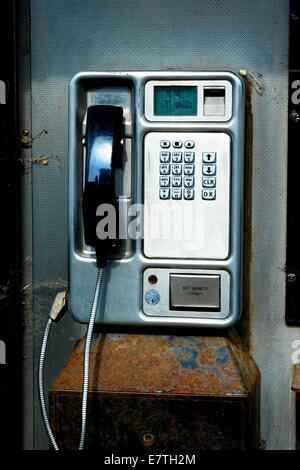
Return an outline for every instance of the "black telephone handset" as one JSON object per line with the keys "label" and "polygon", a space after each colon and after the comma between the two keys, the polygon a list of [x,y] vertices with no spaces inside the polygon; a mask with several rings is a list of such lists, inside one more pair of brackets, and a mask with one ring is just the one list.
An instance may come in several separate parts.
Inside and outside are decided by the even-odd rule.
{"label": "black telephone handset", "polygon": [[96,253],[97,267],[102,269],[106,264],[107,255],[114,246],[118,245],[118,239],[113,239],[109,238],[101,239],[97,237],[96,230],[97,224],[100,219],[96,214],[97,209],[100,204],[110,204],[114,207],[116,216],[116,234],[118,234],[118,206],[115,189],[115,168],[121,167],[122,145],[121,146],[122,132],[123,110],[121,107],[110,105],[95,105],[89,107],[87,113],[87,120],[85,137],[86,157],[85,180],[82,203],[85,244],[95,248]]}

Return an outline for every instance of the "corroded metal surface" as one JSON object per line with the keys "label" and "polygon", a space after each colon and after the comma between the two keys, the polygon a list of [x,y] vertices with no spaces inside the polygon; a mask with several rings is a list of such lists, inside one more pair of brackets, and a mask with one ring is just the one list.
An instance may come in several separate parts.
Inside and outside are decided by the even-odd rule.
{"label": "corroded metal surface", "polygon": [[[90,391],[95,391],[166,394],[185,394],[232,397],[237,396],[247,396],[249,391],[258,378],[259,372],[254,362],[248,354],[243,351],[236,337],[188,336],[124,334],[116,334],[110,333],[98,337],[93,342],[91,356],[91,369]],[[74,353],[51,387],[52,393],[56,390],[65,391],[82,391],[82,370],[84,342],[80,341]]]}
{"label": "corroded metal surface", "polygon": [[[249,416],[248,400],[239,398],[206,398],[182,395],[181,396],[121,394],[96,393],[90,396],[88,407],[88,428],[86,444],[86,449],[117,453],[121,455],[130,455],[149,450],[153,454],[190,452],[194,453],[200,450],[245,449],[257,446],[249,430],[249,422],[254,418]],[[79,393],[57,392],[50,402],[53,420],[52,422],[54,431],[61,448],[65,450],[74,450],[78,448],[78,436],[81,425],[81,397]]]}
{"label": "corroded metal surface", "polygon": [[295,365],[293,373],[293,378],[292,385],[291,387],[293,391],[300,392],[300,364],[296,364],[298,365]]}

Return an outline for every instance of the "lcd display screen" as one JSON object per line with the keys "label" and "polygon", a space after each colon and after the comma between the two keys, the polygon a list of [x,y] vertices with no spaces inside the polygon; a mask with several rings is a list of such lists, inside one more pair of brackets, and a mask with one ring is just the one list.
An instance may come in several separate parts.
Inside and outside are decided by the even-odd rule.
{"label": "lcd display screen", "polygon": [[175,86],[171,85],[169,86],[154,86],[154,116],[197,116],[197,86]]}

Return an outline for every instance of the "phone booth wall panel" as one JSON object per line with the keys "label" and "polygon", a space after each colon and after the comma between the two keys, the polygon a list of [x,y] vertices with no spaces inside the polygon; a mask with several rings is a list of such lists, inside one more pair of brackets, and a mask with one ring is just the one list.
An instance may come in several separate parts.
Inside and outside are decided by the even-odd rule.
{"label": "phone booth wall panel", "polygon": [[[253,134],[252,190],[252,228],[250,302],[248,315],[251,351],[261,371],[262,380],[261,415],[261,434],[268,448],[294,448],[294,407],[289,385],[291,374],[291,343],[300,334],[293,328],[287,329],[284,324],[286,163],[287,109],[288,0],[230,0],[223,2],[216,0],[159,1],[145,2],[140,0],[104,1],[88,0],[83,4],[76,0],[34,0],[23,3],[24,14],[20,26],[20,89],[24,103],[20,124],[32,131],[32,146],[22,150],[22,157],[25,161],[23,177],[24,207],[24,242],[26,285],[35,286],[27,291],[29,306],[26,325],[27,343],[34,337],[33,349],[25,345],[28,365],[33,359],[36,372],[41,329],[56,291],[67,284],[68,265],[68,87],[71,77],[79,71],[166,70],[229,70],[237,73],[242,69],[248,70],[252,88]],[[68,357],[75,339],[82,335],[84,328],[66,317],[59,326],[59,334],[50,343],[51,363],[46,374],[50,383]],[[26,448],[45,448],[47,441],[37,407],[34,422],[30,424],[31,409],[35,406],[33,400],[26,400],[25,409],[27,428],[25,443]],[[32,384],[35,374],[27,365],[26,384]]]}

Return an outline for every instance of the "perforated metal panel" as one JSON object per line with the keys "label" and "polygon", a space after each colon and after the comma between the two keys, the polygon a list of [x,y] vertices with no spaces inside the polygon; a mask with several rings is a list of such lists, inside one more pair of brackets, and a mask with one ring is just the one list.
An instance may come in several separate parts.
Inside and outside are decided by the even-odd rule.
{"label": "perforated metal panel", "polygon": [[[253,233],[251,275],[251,341],[253,354],[262,372],[262,436],[267,442],[267,448],[287,449],[295,446],[293,395],[290,391],[291,363],[291,342],[299,336],[299,330],[289,329],[284,324],[286,164],[287,108],[288,0],[185,0],[144,1],[140,0],[87,1],[71,0],[31,0],[31,59],[32,123],[33,135],[37,135],[43,128],[48,131],[33,141],[32,152],[33,281],[41,285],[67,279],[67,104],[68,82],[75,73],[82,70],[218,70],[227,69],[233,71],[246,69],[253,74],[253,114],[254,118],[252,204]],[[72,322],[66,324],[56,344],[63,345],[66,333],[69,339],[74,335]],[[51,360],[59,367],[66,357],[67,348],[61,352],[58,346]],[[35,430],[35,447],[43,447],[46,443],[39,423]],[[40,309],[39,301],[35,305],[35,319],[41,315],[46,319],[45,311],[50,305],[50,299],[45,299],[46,309]],[[43,155],[49,157],[48,165],[44,165],[37,159]],[[35,339],[39,337],[41,322],[35,325]],[[24,108],[25,118],[29,110]]]}

